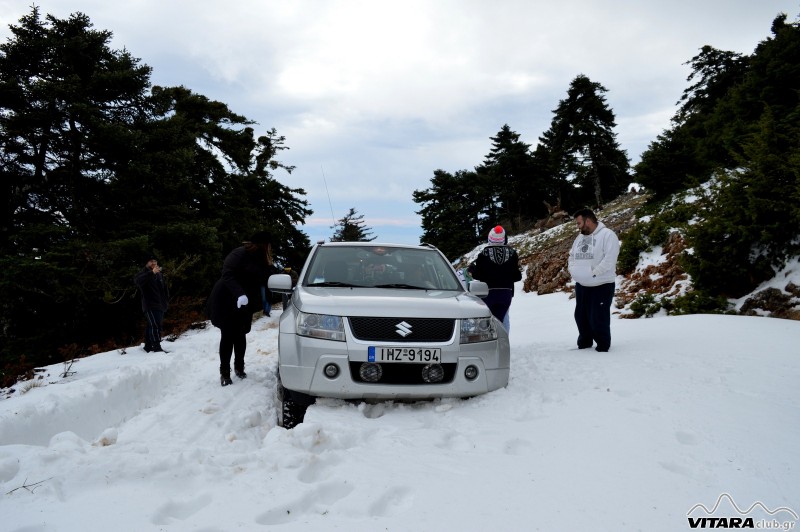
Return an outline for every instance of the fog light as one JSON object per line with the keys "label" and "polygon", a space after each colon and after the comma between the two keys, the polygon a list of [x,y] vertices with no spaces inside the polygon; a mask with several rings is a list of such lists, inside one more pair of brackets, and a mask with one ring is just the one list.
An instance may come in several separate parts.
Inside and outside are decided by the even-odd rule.
{"label": "fog light", "polygon": [[422,378],[424,382],[429,383],[433,383],[442,381],[444,376],[444,371],[443,367],[439,364],[430,364],[422,367]]}
{"label": "fog light", "polygon": [[338,376],[339,372],[339,367],[335,364],[331,363],[324,366],[324,372],[325,376],[332,379]]}
{"label": "fog light", "polygon": [[382,369],[380,365],[375,363],[363,363],[360,367],[359,374],[362,380],[366,382],[377,382],[381,379],[382,375]]}
{"label": "fog light", "polygon": [[479,371],[477,367],[473,365],[470,365],[466,367],[464,371],[464,375],[466,379],[471,381],[477,378]]}

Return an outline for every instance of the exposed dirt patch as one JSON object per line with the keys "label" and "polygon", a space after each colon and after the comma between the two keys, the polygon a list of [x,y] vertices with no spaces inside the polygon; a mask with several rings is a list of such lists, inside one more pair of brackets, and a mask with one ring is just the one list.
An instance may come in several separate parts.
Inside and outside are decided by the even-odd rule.
{"label": "exposed dirt patch", "polygon": [[[544,226],[528,233],[541,244],[518,250],[520,254],[520,263],[527,267],[527,275],[524,281],[523,291],[544,294],[560,291],[573,291],[568,284],[571,280],[567,267],[568,252],[578,233],[571,216],[555,218],[560,222],[552,227]],[[618,235],[624,233],[636,223],[635,211],[646,201],[647,196],[635,193],[629,193],[608,204],[605,208],[597,212],[598,219]]]}
{"label": "exposed dirt patch", "polygon": [[683,269],[680,263],[680,256],[686,248],[686,243],[683,235],[678,232],[672,232],[663,250],[662,260],[656,264],[650,264],[627,275],[617,290],[617,307],[622,308],[633,302],[638,295],[646,293],[672,297],[678,296],[689,282],[689,277]]}

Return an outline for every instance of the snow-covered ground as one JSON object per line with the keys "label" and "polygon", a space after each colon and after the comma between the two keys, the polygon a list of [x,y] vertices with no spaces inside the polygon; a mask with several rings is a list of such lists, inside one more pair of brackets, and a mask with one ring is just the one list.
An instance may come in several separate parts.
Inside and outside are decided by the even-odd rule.
{"label": "snow-covered ground", "polygon": [[608,354],[576,349],[572,301],[563,293],[539,296],[518,291],[511,308],[512,376],[508,388],[469,400],[442,400],[421,404],[359,405],[323,399],[309,409],[305,423],[290,431],[276,427],[274,395],[277,354],[277,316],[259,319],[248,337],[247,378],[223,389],[218,382],[218,329],[194,331],[165,346],[170,354],[147,354],[140,348],[104,353],[77,362],[68,378],[60,378],[62,365],[48,367],[41,387],[21,387],[0,403],[0,528],[5,531],[222,531],[239,530],[444,531],[527,530],[558,531],[679,531],[747,519],[784,530],[797,523],[800,510],[800,322],[756,317],[701,315],[632,320],[612,319],[612,348]]}

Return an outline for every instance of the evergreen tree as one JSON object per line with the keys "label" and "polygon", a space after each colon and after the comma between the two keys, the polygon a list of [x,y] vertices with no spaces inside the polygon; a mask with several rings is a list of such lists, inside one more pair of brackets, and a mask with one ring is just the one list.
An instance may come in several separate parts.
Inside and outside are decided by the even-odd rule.
{"label": "evergreen tree", "polygon": [[135,241],[115,246],[89,245],[100,229],[110,228],[114,206],[107,185],[115,170],[131,158],[136,141],[135,123],[147,113],[146,94],[151,70],[126,53],[109,49],[110,32],[93,30],[89,18],[79,12],[64,20],[49,16],[43,20],[35,6],[29,15],[22,17],[18,26],[10,26],[12,37],[0,46],[0,150],[3,160],[0,180],[6,188],[0,223],[0,246],[3,250],[0,283],[2,346],[0,361],[13,365],[21,355],[31,363],[50,363],[61,360],[55,348],[69,343],[92,344],[125,329],[114,324],[131,322],[131,306],[120,305],[99,310],[125,295],[110,288],[118,284],[120,249],[136,247]]}
{"label": "evergreen tree", "polygon": [[275,233],[277,259],[296,262],[309,249],[308,236],[296,229],[310,213],[302,189],[284,186],[272,176],[276,169],[291,173],[292,168],[277,161],[285,139],[272,130],[257,138],[250,120],[184,87],[150,87],[150,69],[126,52],[109,49],[111,32],[94,30],[87,16],[77,13],[64,20],[49,15],[43,19],[35,7],[11,29],[12,37],[0,46],[0,184],[6,190],[0,208],[0,299],[4,301],[0,314],[0,366],[13,365],[0,379],[19,373],[18,356],[25,355],[30,365],[60,361],[57,348],[72,344],[69,354],[83,354],[93,349],[130,345],[135,342],[142,313],[132,283],[133,273],[142,267],[142,254],[154,251],[166,267],[175,304],[186,298],[188,307],[169,314],[186,320],[197,319],[226,252],[260,229]]}
{"label": "evergreen tree", "polygon": [[679,103],[681,107],[672,119],[673,126],[660,135],[642,155],[635,169],[637,181],[654,193],[657,198],[663,198],[674,192],[708,181],[716,167],[730,167],[738,136],[742,132],[732,128],[734,116],[717,112],[717,108],[728,96],[730,91],[744,79],[749,59],[740,54],[718,50],[710,46],[704,46],[699,54],[687,62],[693,68],[686,81],[695,82],[684,91]]}
{"label": "evergreen tree", "polygon": [[695,184],[708,182],[710,202],[697,201],[703,208],[698,220],[687,229],[687,240],[694,252],[685,256],[685,266],[698,292],[712,296],[740,297],[753,290],[785,263],[786,259],[799,253],[797,230],[800,219],[800,54],[800,26],[796,23],[788,24],[782,13],[773,20],[771,37],[761,42],[750,57],[705,46],[690,62],[693,71],[688,80],[696,82],[684,92],[681,106],[673,121],[673,127],[660,136],[643,155],[636,169],[636,180],[655,192],[658,199]]}
{"label": "evergreen tree", "polygon": [[658,199],[662,199],[675,192],[706,182],[713,172],[714,164],[710,161],[700,158],[698,141],[693,135],[689,127],[677,127],[665,131],[656,138],[642,154],[640,162],[635,166],[635,180],[642,185]]}
{"label": "evergreen tree", "polygon": [[542,192],[542,201],[563,209],[570,209],[578,203],[573,202],[574,192],[574,185],[569,181],[570,173],[570,160],[564,152],[564,140],[562,135],[552,128],[540,135],[538,144],[532,155],[534,171],[538,176]]}
{"label": "evergreen tree", "polygon": [[560,101],[555,111],[550,130],[539,141],[551,152],[548,158],[541,152],[538,161],[556,172],[555,178],[560,178],[561,173],[566,173],[566,180],[572,187],[561,186],[561,202],[570,208],[591,203],[596,206],[602,206],[605,200],[612,199],[624,191],[630,182],[628,157],[616,140],[614,113],[608,106],[603,95],[608,89],[582,75],[578,75],[570,84],[566,99]]}
{"label": "evergreen tree", "polygon": [[491,152],[485,157],[483,165],[475,170],[484,176],[496,191],[496,196],[499,202],[495,207],[496,214],[495,223],[505,223],[511,231],[518,231],[527,223],[545,214],[543,204],[535,199],[541,199],[542,191],[534,169],[533,158],[529,150],[530,146],[520,141],[520,134],[513,132],[506,123],[492,140]]}
{"label": "evergreen tree", "polygon": [[136,133],[132,125],[146,113],[145,92],[149,85],[150,68],[139,64],[129,53],[109,50],[110,32],[93,30],[89,18],[78,12],[64,21],[48,15],[45,22],[41,19],[38,8],[34,7],[30,15],[22,17],[18,26],[10,26],[13,38],[0,46],[0,81],[4,97],[0,117],[0,139],[3,161],[3,181],[8,193],[3,209],[0,244],[7,252],[12,237],[22,230],[28,235],[30,246],[47,250],[49,243],[63,238],[49,229],[53,227],[67,228],[71,237],[91,235],[93,228],[105,226],[109,212],[105,186],[115,169],[132,156],[130,146],[136,145]]}
{"label": "evergreen tree", "polygon": [[727,91],[710,112],[709,122],[714,122],[722,132],[723,146],[732,162],[727,165],[719,163],[716,186],[718,193],[702,224],[695,224],[688,235],[695,251],[688,259],[687,268],[698,288],[710,293],[738,297],[752,290],[784,264],[787,258],[800,252],[797,228],[800,224],[800,88],[800,24],[786,24],[784,14],[776,18],[772,26],[773,37],[761,42],[747,61],[747,71],[736,85]]}
{"label": "evergreen tree", "polygon": [[338,220],[336,225],[331,227],[335,232],[331,239],[331,242],[366,242],[375,240],[376,237],[368,238],[372,233],[371,228],[364,226],[364,215],[357,215],[355,208],[350,208],[349,212],[342,218]]}
{"label": "evergreen tree", "polygon": [[435,170],[430,189],[413,191],[413,201],[421,205],[421,209],[417,213],[421,215],[423,232],[422,241],[436,246],[451,260],[455,260],[484,240],[489,231],[490,226],[496,225],[497,216],[491,210],[496,200],[492,197],[487,176],[463,170],[451,174],[442,170]]}
{"label": "evergreen tree", "polygon": [[692,67],[692,71],[687,78],[688,83],[694,81],[691,86],[685,89],[678,103],[681,105],[673,121],[677,123],[683,123],[690,117],[694,115],[706,115],[713,111],[719,100],[725,96],[729,90],[741,81],[746,70],[747,60],[740,54],[727,51],[722,51],[707,45],[701,48],[701,52],[686,63]]}

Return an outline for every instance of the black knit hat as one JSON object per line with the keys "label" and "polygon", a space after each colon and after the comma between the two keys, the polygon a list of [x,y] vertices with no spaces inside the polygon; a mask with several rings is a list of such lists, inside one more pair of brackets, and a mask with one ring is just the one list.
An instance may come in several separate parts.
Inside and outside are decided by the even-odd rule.
{"label": "black knit hat", "polygon": [[259,231],[251,236],[249,240],[253,244],[265,246],[272,243],[272,238],[270,233],[266,231]]}
{"label": "black knit hat", "polygon": [[152,260],[159,261],[157,257],[154,253],[150,252],[149,252],[144,254],[143,258],[143,262],[146,264]]}

